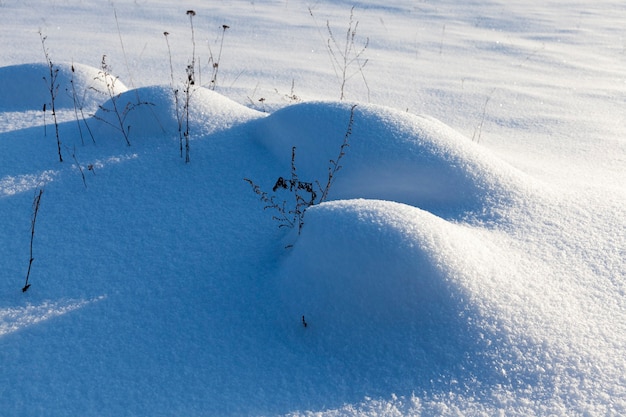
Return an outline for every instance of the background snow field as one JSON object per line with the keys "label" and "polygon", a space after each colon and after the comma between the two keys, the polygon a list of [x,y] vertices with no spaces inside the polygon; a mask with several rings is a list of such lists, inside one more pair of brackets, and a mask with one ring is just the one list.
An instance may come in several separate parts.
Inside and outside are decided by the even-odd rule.
{"label": "background snow field", "polygon": [[[626,416],[626,185],[626,6],[615,0],[571,3],[535,1],[240,1],[181,3],[169,0],[123,2],[0,0],[0,370],[0,415],[5,416],[496,416]],[[346,136],[349,140],[326,201],[306,209],[302,230],[282,228],[245,178],[270,195],[278,177],[291,178],[293,146],[298,181],[324,186]],[[59,161],[49,86],[50,72],[44,50],[57,70],[55,107],[63,163]],[[28,291],[22,292],[29,263],[34,197],[44,189],[37,214]],[[292,211],[295,195],[278,188],[274,201]],[[186,104],[187,66],[194,62],[194,81]],[[340,58],[346,40],[362,55]],[[189,128],[190,163],[184,163],[184,141]],[[123,136],[114,107],[120,110],[130,146]],[[342,61],[348,69],[342,97]]]}

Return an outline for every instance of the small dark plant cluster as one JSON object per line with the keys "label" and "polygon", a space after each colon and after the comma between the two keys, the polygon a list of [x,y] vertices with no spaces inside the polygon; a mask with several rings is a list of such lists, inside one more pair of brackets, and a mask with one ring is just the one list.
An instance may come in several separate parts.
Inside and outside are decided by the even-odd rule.
{"label": "small dark plant cluster", "polygon": [[[292,147],[291,166],[291,173],[289,178],[279,177],[272,188],[274,194],[270,195],[264,191],[250,179],[247,178],[243,179],[252,186],[255,193],[259,195],[261,200],[265,205],[264,209],[273,209],[276,213],[272,217],[279,222],[279,227],[285,227],[294,228],[297,224],[299,233],[304,223],[304,216],[306,209],[316,203],[317,195],[312,182],[307,182],[301,181],[298,177],[295,163],[296,147]],[[289,191],[294,199],[292,208],[287,208],[287,201],[278,202],[276,191],[285,189]]]}
{"label": "small dark plant cluster", "polygon": [[[264,204],[264,209],[272,209],[275,214],[271,217],[279,223],[279,227],[298,228],[298,233],[300,233],[304,224],[304,217],[307,209],[328,199],[329,192],[338,171],[342,168],[341,161],[346,152],[352,132],[355,104],[351,107],[348,125],[337,158],[329,160],[328,176],[324,185],[318,181],[313,182],[303,181],[298,177],[296,165],[296,146],[292,147],[291,160],[291,171],[289,177],[279,176],[272,188],[272,194],[262,190],[260,186],[250,179],[244,178],[251,186],[255,194],[259,195],[260,199]],[[283,190],[287,190],[293,199],[290,205],[287,200],[279,198],[277,192]]]}

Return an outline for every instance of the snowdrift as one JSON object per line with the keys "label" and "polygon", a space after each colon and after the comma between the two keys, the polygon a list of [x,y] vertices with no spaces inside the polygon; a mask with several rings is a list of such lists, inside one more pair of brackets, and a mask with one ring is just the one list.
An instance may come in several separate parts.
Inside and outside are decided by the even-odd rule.
{"label": "snowdrift", "polygon": [[[7,220],[2,237],[8,284],[0,289],[0,361],[8,378],[0,386],[0,407],[6,414],[87,415],[271,415],[331,409],[328,415],[351,415],[351,405],[373,396],[381,416],[399,409],[416,415],[495,414],[503,408],[508,415],[582,414],[590,401],[611,394],[617,403],[624,390],[585,364],[619,350],[616,339],[603,339],[598,350],[589,352],[582,338],[567,346],[563,327],[572,325],[571,319],[544,317],[574,300],[572,293],[563,298],[559,279],[568,262],[554,262],[560,249],[525,234],[535,233],[537,218],[553,240],[568,246],[567,233],[549,224],[556,215],[575,219],[574,210],[556,213],[553,192],[438,120],[372,105],[357,104],[346,153],[327,201],[307,209],[301,234],[280,229],[244,180],[249,177],[269,192],[277,179],[290,173],[292,147],[296,147],[296,167],[300,179],[324,183],[347,132],[352,104],[330,102],[293,104],[268,115],[242,106],[217,93],[198,87],[190,101],[191,164],[185,164],[179,154],[181,109],[168,85],[122,90],[113,97],[93,92],[98,70],[75,64],[76,72],[58,71],[63,90],[71,79],[93,111],[93,117],[63,120],[59,129],[67,162],[58,163],[52,134],[43,135],[41,121],[34,113],[48,98],[41,78],[47,66],[25,65],[0,69],[0,80],[18,87],[0,99],[0,107],[9,123],[0,137],[0,216]],[[46,187],[35,241],[37,254],[31,290],[21,295],[15,279],[24,268],[33,188]],[[126,110],[123,126],[129,126],[130,147],[123,141],[113,106]],[[73,115],[74,102],[64,95],[58,105]],[[81,123],[93,128],[94,140],[79,135]],[[614,365],[605,375],[620,375],[622,365]],[[276,195],[289,203],[293,197],[280,189]],[[531,272],[545,274],[545,281],[534,281]],[[591,381],[593,387],[578,387],[580,380]],[[544,250],[549,256],[534,259]]]}
{"label": "snowdrift", "polygon": [[[75,105],[88,111],[95,111],[98,105],[104,101],[107,93],[106,81],[102,75],[102,70],[82,64],[66,63],[53,63],[53,73],[51,77],[49,65],[42,63],[34,63],[0,67],[0,81],[3,87],[0,93],[0,112],[23,112],[31,110],[42,111],[44,103],[51,112],[51,103],[50,86],[53,81],[56,98],[55,103],[56,109],[60,111],[69,110],[74,111]],[[113,93],[118,94],[128,89],[121,81],[117,80],[112,88]]]}
{"label": "snowdrift", "polygon": [[[366,198],[401,202],[421,208],[446,219],[491,222],[501,217],[500,211],[503,207],[522,203],[528,192],[537,186],[524,175],[449,127],[431,117],[411,115],[407,113],[371,105],[359,104],[355,109],[353,126],[346,157],[342,162],[343,168],[333,189],[333,199]],[[258,140],[271,150],[283,167],[284,172],[288,174],[292,146],[296,147],[296,163],[300,177],[321,181],[327,178],[328,161],[336,159],[348,125],[350,109],[349,104],[315,102],[289,106],[256,123],[254,127]]]}
{"label": "snowdrift", "polygon": [[[346,385],[363,384],[359,381],[391,380],[403,395],[418,386],[441,392],[471,386],[472,395],[481,396],[497,385],[508,385],[511,381],[501,374],[502,363],[490,342],[496,338],[487,328],[477,324],[483,319],[474,295],[465,287],[462,277],[467,273],[466,268],[477,268],[472,257],[481,243],[461,227],[449,223],[429,213],[403,204],[374,200],[343,200],[323,204],[309,210],[306,228],[282,264],[278,274],[280,293],[285,306],[285,315],[294,321],[301,316],[310,335],[305,339],[319,356],[331,355],[341,361]],[[507,346],[499,346],[502,354]],[[377,345],[383,350],[370,348]]]}
{"label": "snowdrift", "polygon": [[130,90],[104,102],[93,117],[104,123],[99,126],[99,134],[110,137],[119,136],[119,122],[114,111],[115,105],[125,113],[124,125],[132,127],[129,132],[130,136],[138,138],[179,137],[179,128],[182,135],[186,129],[189,120],[189,129],[194,137],[200,137],[228,129],[245,121],[263,116],[264,114],[241,105],[215,92],[205,88],[195,89],[190,96],[189,114],[187,119],[185,100],[185,96],[180,90],[177,103],[172,87],[166,86],[152,86]]}

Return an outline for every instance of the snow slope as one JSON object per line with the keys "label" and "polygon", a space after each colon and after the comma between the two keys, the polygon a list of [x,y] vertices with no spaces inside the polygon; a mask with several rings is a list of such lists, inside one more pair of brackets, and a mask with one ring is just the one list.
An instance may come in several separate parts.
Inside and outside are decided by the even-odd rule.
{"label": "snow slope", "polygon": [[[185,66],[190,61],[189,17],[178,4],[164,1],[108,5],[1,1],[0,33],[8,46],[0,52],[0,251],[4,268],[0,297],[0,409],[5,416],[196,416],[289,415],[293,416],[618,415],[626,413],[626,209],[624,127],[619,104],[624,92],[617,24],[626,12],[618,2],[604,1],[567,9],[543,2],[419,3],[397,1],[384,5],[371,1],[356,2],[359,45],[369,36],[367,67],[348,81],[346,101],[338,101],[338,86],[326,49],[329,26],[345,30],[352,3],[283,1],[194,5],[202,78],[193,89],[189,107],[190,164],[181,157],[179,122],[184,102],[176,104],[172,87],[182,92]],[[346,135],[349,141],[327,201],[307,209],[302,230],[281,228],[244,178],[270,193],[278,177],[290,175],[292,146],[299,180],[324,183]],[[58,73],[57,119],[64,162],[59,162],[54,129],[44,77],[49,75],[37,29],[41,28]],[[221,43],[219,28],[227,22],[226,47],[215,92],[207,88],[206,45],[216,54]],[[29,290],[21,293],[29,257],[33,196],[44,189],[36,224]],[[109,96],[100,65],[103,53],[115,72],[115,95]],[[114,106],[124,110],[129,146],[118,126]],[[174,87],[163,33],[171,32]],[[293,195],[278,189],[274,198],[292,208]]]}

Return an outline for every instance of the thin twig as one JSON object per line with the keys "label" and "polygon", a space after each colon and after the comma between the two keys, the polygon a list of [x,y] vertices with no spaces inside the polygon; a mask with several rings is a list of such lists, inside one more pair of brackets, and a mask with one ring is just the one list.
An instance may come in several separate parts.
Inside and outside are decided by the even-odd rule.
{"label": "thin twig", "polygon": [[180,114],[179,93],[179,89],[175,87],[174,74],[171,50],[168,38],[169,33],[166,31],[164,34],[168,50],[169,63],[170,67],[171,84],[171,88],[173,92],[175,103],[175,107],[176,117],[178,128],[179,140],[180,156],[182,159],[183,153],[183,144],[182,123],[182,119]]}
{"label": "thin twig", "polygon": [[32,266],[34,260],[33,253],[33,245],[35,233],[35,229],[36,221],[38,213],[40,206],[41,197],[43,193],[43,188],[40,188],[36,193],[33,202],[33,214],[31,220],[31,227],[30,250],[29,263],[24,286],[22,289],[22,292],[26,292],[30,288],[29,279]]}
{"label": "thin twig", "polygon": [[351,107],[349,120],[342,144],[341,144],[338,157],[334,160],[330,159],[330,165],[328,168],[328,176],[327,183],[323,189],[318,181],[317,184],[321,191],[320,203],[327,200],[331,186],[333,183],[337,172],[342,169],[341,160],[345,155],[346,149],[349,145],[349,139],[351,135],[354,121],[354,111],[357,106],[356,104]]}
{"label": "thin twig", "polygon": [[[51,110],[54,122],[59,160],[59,162],[63,162],[61,150],[61,142],[60,140],[58,122],[56,113],[55,102],[59,87],[57,79],[59,69],[54,66],[51,60],[48,49],[46,48],[45,43],[47,36],[44,37],[40,29],[39,33],[44,54],[48,65],[49,73],[49,78],[43,77],[44,80],[47,84],[51,100]],[[45,103],[44,105],[44,115],[45,113]]]}
{"label": "thin twig", "polygon": [[480,143],[483,125],[485,120],[486,114],[486,109],[489,102],[495,91],[495,87],[489,95],[485,101],[484,105],[483,106],[481,119],[479,124],[476,128],[472,137],[473,142],[475,138],[477,143]]}
{"label": "thin twig", "polygon": [[217,77],[219,69],[223,47],[225,35],[226,30],[230,28],[229,26],[224,24],[222,27],[222,34],[220,43],[220,47],[218,53],[217,60],[213,62],[212,67],[213,65],[213,71],[212,78],[210,84],[211,89],[215,90],[217,83]]}
{"label": "thin twig", "polygon": [[[340,45],[333,33],[329,20],[326,24],[329,37],[327,44],[328,51],[331,58],[331,63],[336,74],[340,81],[340,100],[344,100],[345,94],[346,82],[358,73],[360,73],[366,87],[368,94],[368,102],[370,98],[370,90],[364,74],[363,70],[368,60],[361,61],[361,57],[369,45],[369,38],[366,38],[365,44],[361,49],[357,49],[355,43],[359,22],[354,20],[354,5],[351,9],[348,28],[346,34],[344,44]],[[356,65],[356,70],[351,71],[351,68]],[[313,17],[311,10],[309,10]]]}

